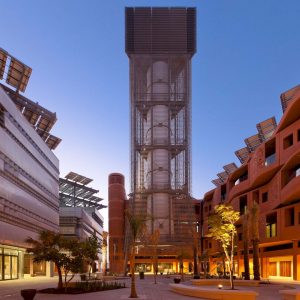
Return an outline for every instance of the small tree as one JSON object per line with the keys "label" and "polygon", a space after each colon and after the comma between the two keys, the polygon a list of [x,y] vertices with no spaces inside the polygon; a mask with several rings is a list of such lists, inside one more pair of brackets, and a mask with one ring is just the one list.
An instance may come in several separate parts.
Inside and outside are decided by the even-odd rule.
{"label": "small tree", "polygon": [[181,248],[179,248],[178,251],[177,257],[179,265],[180,272],[181,278],[182,283],[184,280],[184,271],[183,273],[184,266],[183,261],[184,263],[184,259],[190,259],[191,257],[191,256],[185,249]]}
{"label": "small tree", "polygon": [[[72,239],[73,240],[66,240],[64,239],[63,243],[65,248],[64,252],[64,256],[62,260],[62,269],[64,273],[65,288],[66,292],[70,281],[73,279],[76,274],[81,272],[82,268],[83,260],[82,252],[80,247],[80,243],[76,240]],[[67,278],[70,273],[72,273],[68,281]]]}
{"label": "small tree", "polygon": [[131,284],[131,289],[130,298],[138,298],[136,290],[135,281],[135,249],[139,238],[141,237],[145,230],[146,224],[146,217],[141,215],[136,215],[132,213],[128,212],[126,212],[126,216],[128,228],[130,233],[130,262]]}
{"label": "small tree", "polygon": [[65,245],[62,237],[60,234],[49,231],[42,231],[39,235],[39,239],[37,240],[30,238],[26,238],[25,242],[32,245],[32,247],[27,249],[27,253],[34,253],[34,262],[50,261],[54,263],[57,269],[59,280],[58,285],[58,289],[63,288],[62,275],[62,270],[66,255],[63,252]]}
{"label": "small tree", "polygon": [[209,257],[208,250],[206,249],[201,253],[200,260],[204,273],[204,278],[207,278],[207,268],[208,270],[207,266],[209,261]]}
{"label": "small tree", "polygon": [[232,207],[222,204],[215,207],[215,212],[210,216],[208,220],[209,227],[209,232],[208,237],[211,237],[216,240],[220,242],[224,252],[227,260],[229,264],[230,277],[231,289],[234,289],[233,279],[233,275],[234,243],[235,237],[237,233],[235,225],[239,218],[239,212],[234,211]]}
{"label": "small tree", "polygon": [[96,260],[98,260],[98,257],[99,249],[101,246],[95,234],[91,235],[93,236],[88,237],[85,241],[81,243],[81,248],[83,259],[88,265],[89,267],[88,272],[89,276],[89,280],[91,274],[93,265]]}

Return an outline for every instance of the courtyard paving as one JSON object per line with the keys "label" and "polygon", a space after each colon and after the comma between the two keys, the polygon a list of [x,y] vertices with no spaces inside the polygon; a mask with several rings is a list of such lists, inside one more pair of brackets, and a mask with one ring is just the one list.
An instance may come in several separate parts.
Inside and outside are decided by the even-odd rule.
{"label": "courtyard paving", "polygon": [[[162,276],[158,276],[158,282],[155,286],[153,279],[153,276],[146,276],[144,280],[140,280],[137,275],[136,280],[137,292],[140,299],[159,300],[177,300],[200,299],[197,298],[179,295],[174,293],[169,290],[168,284],[173,283],[173,279]],[[20,289],[32,288],[41,289],[51,287],[55,287],[57,284],[57,278],[50,278],[37,277],[20,280],[0,282],[0,299],[15,299],[19,300],[23,299],[20,295]],[[130,279],[119,280],[126,283],[126,288],[122,289],[100,292],[77,295],[62,295],[40,294],[38,293],[34,299],[37,300],[69,300],[73,299],[98,300],[109,300],[128,299],[130,292]],[[272,300],[281,299],[278,290],[294,288],[300,288],[299,283],[293,282],[285,282],[277,281],[270,284],[262,284],[258,287],[238,287],[238,289],[249,289],[259,293],[258,300]],[[186,284],[190,284],[187,279]]]}

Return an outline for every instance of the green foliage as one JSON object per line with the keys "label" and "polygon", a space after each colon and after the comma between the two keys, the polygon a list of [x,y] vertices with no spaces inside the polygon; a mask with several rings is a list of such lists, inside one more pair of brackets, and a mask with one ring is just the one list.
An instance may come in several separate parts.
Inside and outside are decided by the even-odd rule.
{"label": "green foliage", "polygon": [[237,233],[236,229],[235,224],[239,219],[239,212],[234,211],[232,207],[227,205],[221,205],[215,206],[215,213],[210,216],[208,220],[209,227],[209,233],[207,236],[212,238],[220,242],[223,248],[223,249],[227,249],[231,245],[233,236]]}
{"label": "green foliage", "polygon": [[112,282],[108,282],[93,280],[95,281],[76,282],[75,287],[77,289],[81,290],[85,292],[91,292],[100,291],[111,290],[116,289],[125,288],[125,283],[115,282],[117,281]]}
{"label": "green foliage", "polygon": [[126,212],[126,219],[128,223],[131,237],[132,243],[136,243],[139,238],[141,238],[145,231],[146,227],[147,216],[135,214],[128,212]]}
{"label": "green foliage", "polygon": [[[65,285],[67,286],[69,281],[71,281],[75,274],[80,273],[82,269],[83,262],[85,261],[90,265],[89,274],[95,260],[97,260],[100,246],[101,246],[95,234],[88,238],[83,243],[75,239],[67,239],[58,233],[47,231],[42,231],[39,236],[39,240],[35,240],[31,238],[27,238],[25,241],[33,246],[27,249],[27,252],[34,253],[34,262],[48,261],[53,262],[56,266],[58,270],[59,280],[58,288],[62,288],[62,270],[65,275]],[[67,283],[67,276],[69,273],[73,274]]]}
{"label": "green foliage", "polygon": [[85,241],[80,243],[80,252],[82,256],[84,261],[89,265],[89,278],[90,276],[90,275],[93,263],[97,260],[98,260],[98,255],[101,245],[98,240],[95,234],[91,235],[93,236],[88,237]]}
{"label": "green foliage", "polygon": [[228,205],[221,204],[215,207],[215,212],[210,216],[208,220],[209,228],[209,233],[207,236],[219,241],[224,251],[226,258],[229,263],[230,275],[231,288],[234,289],[233,280],[233,268],[234,246],[234,239],[237,233],[236,229],[235,224],[239,219],[240,215],[239,212],[234,211],[232,207]]}

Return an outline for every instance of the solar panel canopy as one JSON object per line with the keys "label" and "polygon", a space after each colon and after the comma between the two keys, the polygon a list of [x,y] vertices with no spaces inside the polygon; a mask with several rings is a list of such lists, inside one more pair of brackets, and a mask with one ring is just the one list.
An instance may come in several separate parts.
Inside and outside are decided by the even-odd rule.
{"label": "solar panel canopy", "polygon": [[252,136],[245,139],[245,142],[250,152],[253,152],[262,142],[259,134],[256,134]]}
{"label": "solar panel canopy", "polygon": [[282,108],[282,109],[284,113],[286,109],[296,93],[300,92],[300,85],[298,85],[293,88],[288,90],[280,95]]}
{"label": "solar panel canopy", "polygon": [[235,152],[236,155],[242,164],[248,159],[249,155],[249,153],[250,153],[248,148],[247,147],[243,147],[245,148],[242,148],[236,151]]}
{"label": "solar panel canopy", "polygon": [[261,122],[256,125],[257,129],[262,140],[264,141],[268,140],[272,136],[276,129],[277,125],[277,123],[275,118],[274,116]]}
{"label": "solar panel canopy", "polygon": [[4,50],[0,48],[0,79],[3,79],[4,75],[5,68],[7,59],[7,52]]}
{"label": "solar panel canopy", "polygon": [[60,206],[79,207],[93,207],[97,209],[105,208],[107,206],[100,204],[103,199],[94,195],[100,191],[87,186],[87,185],[94,180],[74,172],[69,172],[65,177],[59,179],[59,192]]}
{"label": "solar panel canopy", "polygon": [[11,59],[6,80],[7,83],[17,89],[17,91],[21,91],[24,92],[27,86],[32,70],[32,69],[24,64],[18,60],[14,58],[11,58]]}
{"label": "solar panel canopy", "polygon": [[230,174],[236,170],[237,168],[236,164],[235,163],[231,163],[229,164],[228,164],[224,166],[223,167],[224,170],[229,174]]}

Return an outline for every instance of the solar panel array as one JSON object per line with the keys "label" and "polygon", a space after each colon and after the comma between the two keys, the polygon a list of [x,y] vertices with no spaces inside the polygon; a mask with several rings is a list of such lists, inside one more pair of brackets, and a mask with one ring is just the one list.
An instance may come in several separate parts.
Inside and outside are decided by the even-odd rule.
{"label": "solar panel array", "polygon": [[300,85],[298,85],[293,88],[288,90],[280,95],[282,108],[282,109],[284,113],[289,104],[293,99],[294,95],[299,92],[300,92]]}
{"label": "solar panel array", "polygon": [[40,136],[46,143],[51,150],[53,150],[58,146],[61,141],[61,139],[51,134],[50,135],[50,131],[53,127],[57,119],[56,114],[51,112],[40,105],[27,98],[6,86],[2,84],[0,84],[7,94],[12,100],[24,116],[37,132]]}
{"label": "solar panel array", "polygon": [[27,86],[29,79],[31,75],[32,69],[17,59],[15,58],[6,51],[4,49],[0,48],[0,79],[5,79],[7,84],[8,84],[13,87],[19,92],[19,91],[24,92]]}
{"label": "solar panel array", "polygon": [[81,175],[74,172],[69,172],[65,177],[59,179],[59,192],[60,206],[75,207],[93,207],[97,209],[101,209],[107,206],[100,204],[103,199],[94,195],[100,191],[86,186],[94,180]]}
{"label": "solar panel array", "polygon": [[37,132],[51,150],[54,150],[58,146],[61,141],[61,139],[51,134],[50,131],[57,120],[56,118],[56,114],[49,111],[38,104],[21,95],[19,92],[24,92],[26,88],[31,75],[32,69],[11,55],[6,51],[0,47],[0,80],[4,79],[7,84],[15,88],[15,91],[5,85],[1,84],[2,87],[24,116]]}
{"label": "solar panel array", "polygon": [[277,125],[277,123],[275,118],[274,116],[261,122],[256,125],[258,132],[262,141],[266,141],[267,140],[272,136],[276,129]]}
{"label": "solar panel array", "polygon": [[229,175],[235,170],[237,169],[237,167],[235,163],[231,163],[224,166],[223,165],[223,169],[226,170],[222,172],[217,174],[217,175],[219,178],[212,180],[212,183],[216,186],[222,185],[222,184],[226,183],[227,180]]}

